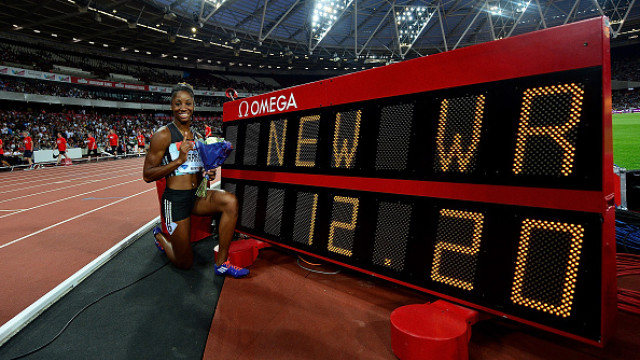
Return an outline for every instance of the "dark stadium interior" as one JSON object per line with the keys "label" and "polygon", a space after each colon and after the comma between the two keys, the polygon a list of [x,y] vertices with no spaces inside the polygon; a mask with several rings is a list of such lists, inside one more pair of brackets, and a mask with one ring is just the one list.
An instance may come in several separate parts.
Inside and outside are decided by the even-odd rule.
{"label": "dark stadium interior", "polygon": [[[640,4],[639,0],[441,1],[341,1],[347,6],[321,36],[311,22],[314,1],[300,0],[74,0],[27,0],[2,3],[0,26],[0,145],[4,151],[0,174],[32,170],[24,158],[23,131],[33,137],[34,150],[55,150],[57,132],[62,132],[70,147],[78,147],[86,154],[86,140],[90,131],[95,135],[101,160],[110,158],[106,151],[108,131],[113,128],[122,140],[118,154],[131,157],[137,156],[136,135],[141,132],[148,146],[153,133],[171,120],[170,88],[181,81],[191,84],[196,91],[196,127],[210,126],[214,136],[223,134],[223,105],[231,100],[224,92],[232,88],[243,98],[523,34],[601,16],[609,16],[611,28],[612,111],[640,113]],[[114,317],[108,308],[96,310],[67,331],[67,337],[29,358],[140,358],[271,359],[319,359],[328,354],[343,354],[345,359],[394,359],[387,336],[389,312],[400,305],[436,300],[432,296],[329,264],[320,266],[322,271],[343,272],[332,278],[299,267],[301,258],[291,251],[271,248],[262,251],[254,269],[263,276],[223,284],[204,260],[191,274],[166,267],[157,273],[172,298],[167,305],[153,282],[119,295],[122,301],[132,301],[133,306]],[[640,312],[636,306],[620,310],[613,342],[605,350],[503,319],[476,324],[469,345],[470,359],[632,359],[640,343]],[[130,252],[123,254],[57,303],[5,345],[0,341],[0,358],[15,356],[37,347],[86,304],[83,295],[102,293],[103,287],[120,286],[163,265],[159,255],[147,262],[135,263],[153,245],[152,234],[147,232]],[[640,250],[624,242],[640,232],[640,170],[628,169],[626,191],[630,211],[618,211],[618,253],[640,254]],[[169,325],[190,329],[178,338],[171,354],[142,335]],[[413,38],[402,35],[399,10],[424,8],[426,20]],[[208,307],[196,309],[201,318],[174,316],[169,319],[158,317],[148,306],[171,306],[189,313],[189,302],[204,298]],[[260,329],[254,329],[256,341],[248,342],[233,324],[253,318],[265,333],[279,339],[260,338]],[[623,287],[640,291],[640,279],[634,274],[618,282]],[[98,323],[104,324],[106,337],[83,341]],[[198,244],[204,257],[210,257],[215,235]],[[372,335],[359,328],[359,316],[377,324]],[[332,339],[329,351],[313,342],[314,335]],[[236,310],[230,296],[242,298],[245,311]],[[129,265],[134,272],[120,278],[119,271]],[[353,323],[341,330],[339,320],[347,318]],[[151,305],[137,303],[135,298],[152,298]],[[42,165],[54,169],[55,157]],[[180,293],[194,291],[183,303]],[[217,299],[224,289],[230,297]],[[342,309],[328,314],[336,304]],[[99,229],[100,221],[89,225]],[[179,354],[180,346],[190,350]],[[274,283],[261,283],[266,277]]]}

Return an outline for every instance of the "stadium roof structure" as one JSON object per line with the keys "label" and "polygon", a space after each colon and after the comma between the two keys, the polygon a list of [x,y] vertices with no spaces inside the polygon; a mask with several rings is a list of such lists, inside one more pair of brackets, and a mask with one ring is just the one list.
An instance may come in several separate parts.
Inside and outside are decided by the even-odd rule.
{"label": "stadium roof structure", "polygon": [[436,53],[525,33],[603,15],[610,18],[613,46],[640,42],[640,7],[635,0],[403,0],[170,0],[25,0],[3,3],[3,13],[0,17],[0,37],[12,39],[27,39],[56,48],[73,46],[122,57],[138,57],[144,60],[161,59],[194,66],[200,63],[214,68],[259,71],[256,69],[319,69],[356,70]]}

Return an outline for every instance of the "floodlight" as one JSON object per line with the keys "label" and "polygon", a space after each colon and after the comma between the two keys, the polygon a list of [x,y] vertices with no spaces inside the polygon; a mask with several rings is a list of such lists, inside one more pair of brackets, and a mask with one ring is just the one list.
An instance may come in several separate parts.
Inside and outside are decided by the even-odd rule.
{"label": "floodlight", "polygon": [[340,15],[350,6],[353,0],[316,0],[311,19],[311,34],[312,40],[314,40],[318,43],[325,37],[337,20]]}
{"label": "floodlight", "polygon": [[433,14],[427,7],[417,6],[397,6],[394,12],[399,49],[402,56],[406,55],[430,20]]}

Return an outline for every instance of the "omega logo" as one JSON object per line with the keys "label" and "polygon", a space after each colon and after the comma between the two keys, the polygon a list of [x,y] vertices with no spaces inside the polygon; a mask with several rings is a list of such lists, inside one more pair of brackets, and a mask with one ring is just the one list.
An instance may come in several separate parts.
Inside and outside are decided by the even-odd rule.
{"label": "omega logo", "polygon": [[246,100],[241,102],[238,109],[238,118],[248,117],[249,115],[254,116],[277,112],[285,111],[291,108],[297,109],[297,105],[293,93],[290,93],[288,101],[286,95],[273,96],[268,98],[264,98],[260,100],[255,100],[250,103]]}

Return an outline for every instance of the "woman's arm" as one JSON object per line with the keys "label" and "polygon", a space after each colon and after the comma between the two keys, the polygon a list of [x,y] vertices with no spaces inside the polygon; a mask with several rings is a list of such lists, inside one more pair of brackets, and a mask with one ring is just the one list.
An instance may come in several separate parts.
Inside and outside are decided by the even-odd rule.
{"label": "woman's arm", "polygon": [[143,180],[148,183],[159,180],[170,174],[187,160],[187,155],[193,146],[189,141],[182,141],[179,158],[166,165],[161,165],[163,156],[171,141],[171,136],[170,132],[166,127],[162,127],[152,137],[149,150],[145,158],[143,169]]}

